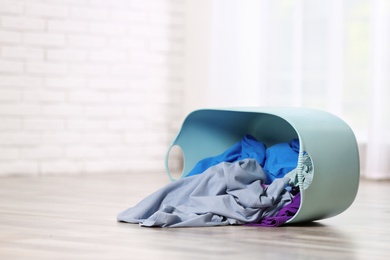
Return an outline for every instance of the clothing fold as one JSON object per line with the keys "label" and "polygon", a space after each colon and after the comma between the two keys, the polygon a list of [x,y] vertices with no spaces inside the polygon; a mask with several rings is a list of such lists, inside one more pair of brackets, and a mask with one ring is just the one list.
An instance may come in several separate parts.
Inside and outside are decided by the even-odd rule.
{"label": "clothing fold", "polygon": [[285,188],[291,178],[278,178],[268,186],[264,185],[266,179],[266,175],[263,169],[255,159],[244,159],[233,163],[223,162],[208,168],[201,174],[177,180],[165,186],[144,199],[135,206],[119,213],[117,217],[118,221],[132,223],[138,223],[142,226],[175,227],[185,227],[229,225],[251,223],[257,223],[264,217],[276,215],[279,210],[292,201],[292,195]]}

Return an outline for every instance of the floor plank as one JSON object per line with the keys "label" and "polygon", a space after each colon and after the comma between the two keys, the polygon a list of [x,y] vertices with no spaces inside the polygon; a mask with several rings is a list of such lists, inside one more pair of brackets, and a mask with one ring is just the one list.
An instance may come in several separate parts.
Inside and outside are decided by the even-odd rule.
{"label": "floor plank", "polygon": [[157,189],[169,182],[164,173],[134,174],[122,175],[84,175],[28,177],[6,177],[0,179],[0,259],[185,259],[308,259],[388,259],[390,255],[390,204],[387,200],[387,193],[390,188],[390,182],[362,181],[356,201],[347,211],[335,217],[313,223],[275,228],[236,226],[205,228],[142,228],[137,225],[116,222],[116,214],[137,202]]}

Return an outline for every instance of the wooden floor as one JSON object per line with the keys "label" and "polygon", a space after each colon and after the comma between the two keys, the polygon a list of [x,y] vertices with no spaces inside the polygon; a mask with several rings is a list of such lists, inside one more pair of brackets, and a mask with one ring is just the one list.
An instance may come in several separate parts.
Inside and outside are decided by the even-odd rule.
{"label": "wooden floor", "polygon": [[347,211],[336,217],[306,225],[271,228],[235,226],[207,228],[142,228],[137,225],[116,222],[116,214],[137,202],[168,182],[167,178],[163,173],[151,174],[147,174],[35,177],[6,177],[0,179],[0,259],[228,259],[386,259],[390,259],[390,203],[387,196],[390,190],[390,182],[362,181],[356,201]]}

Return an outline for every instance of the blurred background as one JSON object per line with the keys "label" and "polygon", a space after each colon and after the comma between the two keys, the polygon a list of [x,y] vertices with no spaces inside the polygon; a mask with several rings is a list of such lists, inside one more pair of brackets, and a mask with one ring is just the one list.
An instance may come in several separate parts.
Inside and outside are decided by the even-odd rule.
{"label": "blurred background", "polygon": [[373,179],[390,179],[390,1],[378,0],[143,0],[0,0],[0,176],[21,175],[83,174],[141,172],[139,173],[163,172],[165,154],[171,141],[177,133],[184,118],[191,110],[207,107],[253,106],[310,107],[330,111],[343,119],[354,129],[360,148],[362,177]]}

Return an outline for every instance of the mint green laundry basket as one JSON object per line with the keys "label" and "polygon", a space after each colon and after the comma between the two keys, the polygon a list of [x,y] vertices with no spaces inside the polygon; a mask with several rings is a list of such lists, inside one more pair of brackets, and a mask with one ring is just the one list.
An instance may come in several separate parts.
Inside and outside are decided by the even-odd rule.
{"label": "mint green laundry basket", "polygon": [[[174,179],[169,171],[168,159],[171,148],[178,145],[183,153],[184,166],[181,177],[185,177],[197,162],[207,157],[215,156],[220,154],[237,142],[246,134],[250,134],[263,143],[268,147],[281,142],[288,142],[294,138],[298,138],[300,143],[300,150],[297,165],[297,171],[298,181],[301,193],[301,202],[299,210],[294,217],[290,219],[287,223],[295,223],[312,221],[332,217],[346,210],[353,202],[357,193],[359,182],[359,156],[357,144],[353,131],[343,120],[327,112],[314,109],[300,108],[231,108],[227,109],[203,109],[194,111],[186,117],[178,134],[169,148],[166,159],[166,167],[168,174],[172,180]],[[311,169],[309,177],[305,166],[305,161],[309,155]]]}

